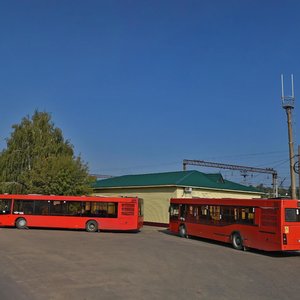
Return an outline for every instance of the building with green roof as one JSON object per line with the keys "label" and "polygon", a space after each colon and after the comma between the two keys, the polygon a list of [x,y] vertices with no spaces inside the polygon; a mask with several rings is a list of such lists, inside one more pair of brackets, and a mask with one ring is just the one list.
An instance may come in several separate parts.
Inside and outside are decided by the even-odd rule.
{"label": "building with green roof", "polygon": [[137,196],[144,199],[144,220],[146,224],[167,225],[169,221],[168,212],[170,198],[183,197],[218,198],[261,198],[261,193],[257,189],[230,181],[224,179],[221,174],[208,174],[193,170],[195,171],[185,171],[145,174],[133,175],[128,175],[99,180],[94,183],[92,187],[95,195],[116,196]]}

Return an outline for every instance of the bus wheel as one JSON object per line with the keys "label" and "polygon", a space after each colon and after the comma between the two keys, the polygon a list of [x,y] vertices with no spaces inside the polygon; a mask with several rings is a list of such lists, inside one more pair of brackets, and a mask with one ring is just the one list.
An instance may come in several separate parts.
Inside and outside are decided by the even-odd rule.
{"label": "bus wheel", "polygon": [[183,238],[188,238],[187,231],[185,225],[181,225],[179,228],[179,236]]}
{"label": "bus wheel", "polygon": [[240,234],[241,233],[236,232],[232,234],[232,245],[234,249],[238,250],[242,250],[243,248],[243,240]]}
{"label": "bus wheel", "polygon": [[97,232],[98,230],[98,225],[96,221],[92,220],[91,220],[87,222],[86,225],[86,231],[89,232]]}
{"label": "bus wheel", "polygon": [[18,229],[23,229],[27,228],[27,223],[26,219],[22,218],[19,218],[17,219],[15,224]]}

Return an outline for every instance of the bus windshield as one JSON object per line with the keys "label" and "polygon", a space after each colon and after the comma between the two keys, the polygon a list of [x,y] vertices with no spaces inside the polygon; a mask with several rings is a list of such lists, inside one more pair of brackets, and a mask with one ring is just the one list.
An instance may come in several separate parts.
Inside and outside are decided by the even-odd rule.
{"label": "bus windshield", "polygon": [[8,214],[10,213],[11,205],[11,200],[6,200],[6,199],[4,200],[0,199],[0,214]]}
{"label": "bus windshield", "polygon": [[288,222],[300,222],[300,216],[299,209],[293,208],[286,208],[285,211],[285,221]]}

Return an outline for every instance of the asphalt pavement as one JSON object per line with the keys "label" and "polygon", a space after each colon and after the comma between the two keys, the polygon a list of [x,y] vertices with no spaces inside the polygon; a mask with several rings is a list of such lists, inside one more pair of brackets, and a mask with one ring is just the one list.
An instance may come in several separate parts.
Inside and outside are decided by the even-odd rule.
{"label": "asphalt pavement", "polygon": [[232,249],[230,245],[199,239],[183,239],[169,233],[166,229],[154,227],[145,227],[138,233],[114,233],[110,232],[88,233],[84,231],[31,229],[23,230],[0,228],[0,300],[19,300],[67,299],[78,300],[101,299],[266,299],[300,299],[300,253],[270,253],[252,250],[244,252]]}

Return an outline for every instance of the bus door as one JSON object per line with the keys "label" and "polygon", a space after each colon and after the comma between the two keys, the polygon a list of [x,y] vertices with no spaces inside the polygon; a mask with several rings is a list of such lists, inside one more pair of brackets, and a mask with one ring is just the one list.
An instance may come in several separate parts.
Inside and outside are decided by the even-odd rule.
{"label": "bus door", "polygon": [[180,208],[179,211],[180,212],[179,215],[179,220],[181,221],[185,221],[186,219],[187,209],[187,205],[185,204],[180,204],[179,207]]}
{"label": "bus door", "polygon": [[12,200],[10,199],[0,199],[0,226],[3,225],[8,225],[8,220],[9,222],[11,212],[11,208]]}
{"label": "bus door", "polygon": [[169,229],[172,231],[176,232],[178,230],[179,216],[179,204],[171,203],[169,210],[169,220],[170,218],[169,225]]}

